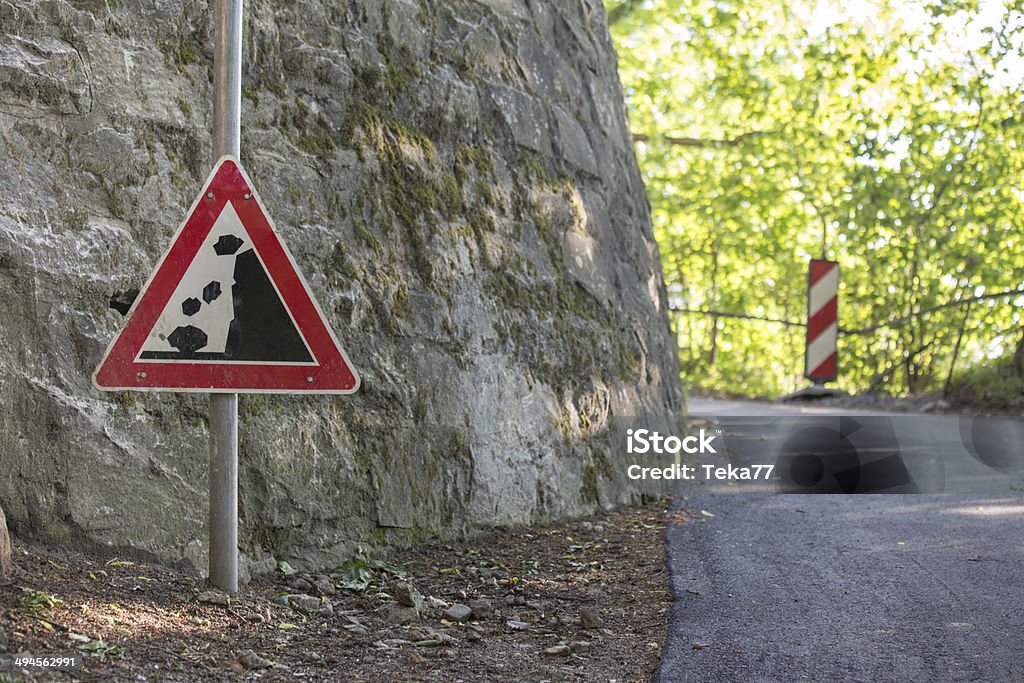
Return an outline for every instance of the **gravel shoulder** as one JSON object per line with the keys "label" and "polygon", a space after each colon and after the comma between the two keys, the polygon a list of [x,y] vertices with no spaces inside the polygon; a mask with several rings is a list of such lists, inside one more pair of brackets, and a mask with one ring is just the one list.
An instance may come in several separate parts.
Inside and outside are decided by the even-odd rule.
{"label": "gravel shoulder", "polygon": [[663,540],[666,501],[566,524],[496,531],[460,544],[432,545],[382,559],[358,558],[328,575],[278,574],[255,581],[231,598],[210,590],[201,579],[155,565],[15,545],[16,570],[10,582],[0,585],[0,655],[80,655],[85,667],[69,672],[0,669],[0,681],[72,680],[195,681],[253,680],[376,681],[649,681],[660,661],[671,603]]}

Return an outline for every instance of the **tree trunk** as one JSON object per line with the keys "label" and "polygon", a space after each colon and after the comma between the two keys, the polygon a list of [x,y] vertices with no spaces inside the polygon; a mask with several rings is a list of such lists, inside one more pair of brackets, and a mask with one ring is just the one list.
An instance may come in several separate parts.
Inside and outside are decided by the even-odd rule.
{"label": "tree trunk", "polygon": [[1016,348],[1013,360],[1013,367],[1018,377],[1024,378],[1024,330],[1022,330],[1022,334]]}

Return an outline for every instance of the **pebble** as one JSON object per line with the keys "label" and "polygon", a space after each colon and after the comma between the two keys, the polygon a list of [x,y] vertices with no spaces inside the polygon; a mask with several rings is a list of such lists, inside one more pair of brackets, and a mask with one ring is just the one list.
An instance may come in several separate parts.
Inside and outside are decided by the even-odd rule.
{"label": "pebble", "polygon": [[544,650],[544,654],[553,656],[562,655],[566,655],[570,653],[570,646],[562,644],[551,647]]}
{"label": "pebble", "polygon": [[424,607],[424,601],[422,596],[418,590],[411,584],[407,582],[398,582],[394,587],[393,594],[397,602],[402,606],[413,608],[419,613]]}
{"label": "pebble", "polygon": [[493,614],[493,609],[491,603],[486,599],[475,599],[470,601],[468,605],[471,610],[473,617],[479,619],[485,619],[489,617]]}
{"label": "pebble", "polygon": [[585,607],[580,612],[580,625],[585,629],[596,629],[603,625],[603,619],[597,609],[592,607]]}
{"label": "pebble", "polygon": [[313,589],[313,584],[306,579],[301,577],[295,579],[290,585],[291,589],[297,593],[311,593]]}
{"label": "pebble", "polygon": [[284,603],[290,607],[299,611],[309,613],[316,612],[320,610],[322,606],[322,602],[320,598],[306,594],[291,594],[284,597]]}
{"label": "pebble", "polygon": [[268,668],[272,666],[272,662],[258,655],[251,650],[245,650],[238,654],[237,660],[244,670],[248,670]]}
{"label": "pebble", "polygon": [[314,578],[316,578],[314,585],[316,589],[321,595],[328,596],[333,596],[338,592],[332,580],[328,576],[320,575]]}
{"label": "pebble", "polygon": [[414,607],[407,607],[396,604],[390,604],[387,609],[388,620],[393,624],[400,625],[418,622],[420,617],[419,613]]}
{"label": "pebble", "polygon": [[197,600],[202,603],[224,606],[228,606],[230,601],[229,596],[218,591],[206,591],[201,593],[197,596]]}
{"label": "pebble", "polygon": [[468,606],[460,603],[456,603],[444,611],[443,617],[449,620],[462,623],[468,620],[473,614],[472,609]]}

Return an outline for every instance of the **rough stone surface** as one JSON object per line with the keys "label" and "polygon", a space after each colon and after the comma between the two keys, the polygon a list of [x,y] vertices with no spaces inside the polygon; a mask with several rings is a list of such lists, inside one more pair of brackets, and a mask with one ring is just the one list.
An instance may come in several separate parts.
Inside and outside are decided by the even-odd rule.
{"label": "rough stone surface", "polygon": [[306,594],[293,594],[286,596],[285,603],[290,607],[301,612],[311,613],[319,611],[324,603],[320,598]]}
{"label": "rough stone surface", "polygon": [[398,582],[395,586],[393,591],[395,599],[401,606],[414,608],[419,613],[424,607],[424,601],[422,595],[416,587],[407,582]]}
{"label": "rough stone surface", "polygon": [[603,619],[597,609],[589,607],[584,607],[580,613],[580,624],[583,629],[593,629],[600,628],[603,624]]}
{"label": "rough stone surface", "polygon": [[444,618],[453,621],[461,623],[467,621],[472,615],[472,609],[468,606],[460,603],[456,603],[449,607],[443,614]]}
{"label": "rough stone surface", "polygon": [[[599,0],[358,0],[330,3],[251,0],[245,14],[242,160],[364,383],[354,397],[243,396],[241,403],[240,537],[243,575],[273,567],[275,557],[303,570],[339,564],[361,546],[405,545],[433,536],[457,537],[481,526],[543,521],[635,501],[651,491],[625,479],[622,458],[603,436],[616,416],[679,414],[682,399],[657,250],[630,140],[603,7]],[[136,3],[10,0],[0,5],[0,327],[0,496],[13,532],[30,539],[139,555],[201,569],[205,566],[207,399],[201,395],[97,392],[89,377],[123,320],[126,293],[141,288],[211,168],[211,20],[208,1]]]}
{"label": "rough stone surface", "polygon": [[493,608],[489,600],[485,599],[475,599],[470,601],[468,606],[470,607],[472,614],[475,619],[486,619],[493,615]]}
{"label": "rough stone surface", "polygon": [[408,624],[418,622],[420,618],[420,614],[418,610],[412,607],[407,607],[396,604],[392,604],[387,607],[387,617],[390,622],[397,625]]}

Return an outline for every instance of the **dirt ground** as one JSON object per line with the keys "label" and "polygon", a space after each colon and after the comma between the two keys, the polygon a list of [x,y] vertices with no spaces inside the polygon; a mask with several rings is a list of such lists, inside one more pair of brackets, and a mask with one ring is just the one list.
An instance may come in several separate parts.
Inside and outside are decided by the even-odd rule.
{"label": "dirt ground", "polygon": [[396,555],[387,562],[372,558],[355,559],[329,575],[286,574],[290,567],[250,584],[232,598],[209,590],[203,580],[159,566],[48,551],[15,543],[16,575],[0,588],[0,661],[22,652],[34,655],[78,655],[84,664],[74,671],[27,671],[0,662],[0,682],[54,680],[182,681],[283,680],[338,681],[649,681],[660,659],[671,600],[663,543],[666,501],[567,524],[497,531],[465,543],[430,546]]}

